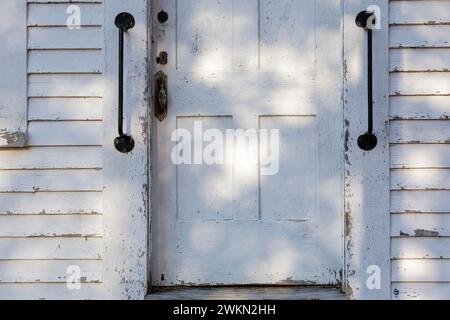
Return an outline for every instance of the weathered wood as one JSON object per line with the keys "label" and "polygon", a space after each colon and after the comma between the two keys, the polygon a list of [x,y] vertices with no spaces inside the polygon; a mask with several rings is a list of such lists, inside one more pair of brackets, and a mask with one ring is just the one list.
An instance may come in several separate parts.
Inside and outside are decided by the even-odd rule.
{"label": "weathered wood", "polygon": [[391,218],[391,236],[398,236],[443,236],[447,237],[450,236],[450,214],[446,213],[411,213],[409,214],[404,213],[400,214],[393,214]]}
{"label": "weathered wood", "polygon": [[259,1],[233,0],[232,24],[233,32],[232,46],[234,53],[232,56],[232,65],[234,70],[256,70],[260,67],[259,53],[259,46],[258,39],[253,36],[253,35],[258,32],[259,25],[252,23],[258,14]]}
{"label": "weathered wood", "polygon": [[102,120],[102,99],[100,98],[30,98],[28,104],[29,121],[36,120]]}
{"label": "weathered wood", "polygon": [[[260,1],[260,69],[287,75],[290,72],[306,73],[313,70],[313,66],[314,54],[321,52],[312,50],[315,46],[326,46],[319,40],[328,35],[332,40],[328,40],[328,48],[336,48],[339,44],[339,40],[335,38],[333,34],[334,22],[328,10],[333,10],[338,6],[336,2],[329,2],[327,6],[321,1],[316,1],[317,10],[314,14],[310,13],[312,2],[308,1],[278,2],[280,1]],[[316,40],[311,34],[318,18],[322,21],[322,26],[321,33],[317,29],[315,33]],[[331,63],[328,67],[336,67],[332,64],[331,56],[322,58]],[[334,78],[331,72],[329,80]],[[320,65],[321,58],[317,61]],[[281,57],[283,63],[279,63]]]}
{"label": "weathered wood", "polygon": [[0,214],[23,214],[27,215],[40,214],[95,214],[102,213],[102,193],[98,192],[58,192],[54,193],[50,192],[40,192],[38,193],[0,193]]}
{"label": "weathered wood", "polygon": [[[103,198],[104,222],[104,258],[103,273],[105,286],[102,297],[106,299],[143,299],[147,291],[147,257],[149,229],[148,215],[149,205],[148,201],[149,183],[148,143],[147,138],[149,122],[147,118],[152,107],[149,107],[149,79],[147,62],[150,58],[148,47],[149,16],[147,0],[109,0],[104,2],[104,24],[110,26],[103,29],[105,47],[105,69],[104,82],[106,89],[104,99],[103,134],[104,146],[103,182],[104,186]],[[125,38],[126,76],[130,81],[125,81],[125,112],[128,124],[127,130],[134,138],[136,145],[132,153],[127,155],[117,152],[112,142],[117,135],[117,103],[118,29],[112,26],[117,13],[124,11],[129,12],[135,17],[136,26],[128,32]]]}
{"label": "weathered wood", "polygon": [[450,283],[439,282],[432,282],[430,283],[392,283],[392,299],[405,300],[450,300]]}
{"label": "weathered wood", "polygon": [[437,285],[438,282],[450,282],[450,260],[446,259],[427,260],[421,259],[411,259],[406,260],[396,260],[392,261],[392,282],[433,282]]}
{"label": "weathered wood", "polygon": [[[388,1],[384,0],[371,1],[345,0],[343,13],[344,47],[344,105],[345,115],[344,119],[345,155],[345,200],[346,260],[345,271],[348,276],[347,283],[349,296],[354,299],[386,299],[390,297],[390,261],[389,257],[390,245],[389,188],[389,121],[389,103],[388,99],[389,87],[389,55],[387,49],[389,45]],[[379,142],[377,148],[370,152],[365,152],[358,147],[357,142],[359,136],[367,131],[367,33],[355,25],[355,17],[358,12],[365,10],[372,5],[378,5],[382,16],[378,19],[381,23],[381,29],[373,30],[373,38],[374,46],[379,49],[374,50],[374,72],[373,77],[374,89],[374,130]],[[377,265],[381,270],[381,290],[370,290],[367,286],[367,267]]]}
{"label": "weathered wood", "polygon": [[391,171],[391,190],[450,190],[450,169],[396,169]]}
{"label": "weathered wood", "polygon": [[450,49],[446,48],[445,49],[439,48],[429,49],[431,48],[422,49],[416,48],[414,49],[391,49],[390,54],[390,71],[398,72],[399,71],[419,71],[423,72],[430,71],[450,71]]}
{"label": "weathered wood", "polygon": [[26,18],[27,14],[26,4],[26,0],[4,0],[0,2],[0,20],[6,22],[1,30],[0,35],[3,43],[7,44],[7,49],[0,51],[0,142],[0,148],[6,147],[10,148],[17,147],[24,147],[27,143],[27,93],[26,68],[27,54],[26,50],[27,40]]}
{"label": "weathered wood", "polygon": [[78,29],[71,30],[64,26],[65,27],[29,27],[28,32],[28,49],[100,49],[103,47],[102,34],[102,27],[85,27]]}
{"label": "weathered wood", "polygon": [[5,300],[29,300],[33,299],[42,300],[83,300],[100,299],[104,298],[104,286],[101,284],[82,284],[80,290],[68,290],[66,283],[48,283],[44,284],[34,283],[30,284],[28,283],[24,283],[19,285],[15,284],[0,284],[0,299]]}
{"label": "weathered wood", "polygon": [[0,238],[0,260],[25,260],[29,259],[36,260],[61,259],[100,259],[102,255],[103,240],[100,238],[53,238]]}
{"label": "weathered wood", "polygon": [[[0,155],[0,299],[33,299],[42,298],[65,299],[104,298],[104,286],[86,284],[101,282],[104,265],[99,259],[102,254],[104,241],[100,238],[103,234],[102,213],[102,193],[103,187],[101,170],[104,154],[101,149],[103,128],[102,123],[103,103],[101,99],[104,82],[103,71],[104,55],[101,49],[104,45],[102,26],[104,19],[102,1],[82,0],[77,2],[58,0],[54,1],[28,1],[28,22],[23,22],[23,28],[13,28],[20,33],[22,29],[25,35],[28,23],[28,61],[29,127],[32,133],[31,144],[45,147],[32,147],[19,153],[9,149]],[[81,266],[83,286],[81,290],[68,290],[65,283],[69,264]],[[27,72],[8,62],[4,65],[15,74],[9,77],[6,71],[1,73],[13,88],[10,92],[18,92],[20,85],[11,80],[18,79],[25,87]],[[70,4],[81,8],[81,30],[69,30],[66,26],[66,21],[69,16],[66,11]],[[8,53],[26,57],[27,41],[22,42],[22,54],[15,54],[10,41]],[[7,131],[4,137],[11,141],[18,137],[24,141],[26,136]],[[22,39],[8,31],[8,38]],[[14,13],[15,21],[20,22],[20,16]],[[12,10],[0,10],[11,16]]]}
{"label": "weathered wood", "polygon": [[428,1],[407,0],[409,1],[390,1],[389,10],[390,10],[389,19],[390,24],[433,24],[446,23],[450,22],[450,4],[446,1],[426,0]]}
{"label": "weathered wood", "polygon": [[392,145],[390,149],[390,164],[391,168],[450,168],[450,144],[399,144],[397,145]]}
{"label": "weathered wood", "polygon": [[[200,285],[206,283],[210,285],[220,285],[233,283],[241,285],[259,284],[264,285],[281,285],[285,284],[300,285],[340,285],[334,269],[330,269],[330,265],[323,257],[323,253],[330,250],[321,251],[317,245],[317,236],[313,233],[317,227],[313,221],[303,222],[298,221],[287,225],[280,220],[272,222],[262,220],[257,222],[240,219],[234,221],[222,222],[213,221],[204,222],[198,227],[199,223],[195,221],[178,221],[177,226],[177,244],[176,274],[185,284]],[[284,264],[280,266],[279,261],[289,261],[289,266],[299,266],[293,270]],[[154,284],[164,283],[159,277],[154,280]],[[203,260],[209,264],[207,269],[202,264]]]}
{"label": "weathered wood", "polygon": [[390,143],[408,143],[412,144],[423,143],[439,143],[446,144],[450,143],[450,120],[431,120],[427,121],[415,120],[400,120],[396,121],[391,121],[390,132]]}
{"label": "weathered wood", "polygon": [[[68,18],[72,15],[71,11],[67,12],[69,5],[66,3],[29,3],[28,8],[28,26],[66,26]],[[81,17],[81,22],[80,26],[98,26],[103,24],[103,8],[101,3],[73,3],[80,9]]]}
{"label": "weathered wood", "polygon": [[[449,189],[450,143],[449,121],[442,121],[449,118],[449,79],[450,40],[448,32],[450,19],[449,1],[390,1],[390,23],[402,26],[391,26],[390,48],[410,47],[414,49],[392,49],[390,70],[395,72],[391,75],[391,119],[396,120],[416,119],[412,121],[391,121],[391,143],[404,143],[391,146],[391,168],[416,168],[407,170],[392,170],[391,175],[391,185],[393,190],[404,189]],[[392,191],[391,196],[391,212],[404,212],[391,216],[392,252],[393,257],[407,260],[392,260],[392,299],[447,299],[450,295],[449,287],[445,282],[450,281],[449,265],[448,254],[450,227],[450,193],[446,191]]]}
{"label": "weathered wood", "polygon": [[162,289],[157,289],[145,297],[146,300],[345,300],[345,295],[339,288],[316,287],[297,287],[234,287],[212,288],[184,288]]}
{"label": "weathered wood", "polygon": [[101,73],[103,69],[103,54],[101,50],[30,50],[28,57],[28,72],[31,73]]}
{"label": "weathered wood", "polygon": [[391,256],[395,259],[401,259],[405,258],[410,259],[435,259],[450,258],[450,253],[448,249],[450,245],[450,238],[422,237],[403,237],[401,238],[393,238],[391,242]]}
{"label": "weathered wood", "polygon": [[450,212],[450,191],[391,191],[391,211],[394,212]]}
{"label": "weathered wood", "polygon": [[[231,1],[225,2],[203,1],[153,1],[154,8],[165,7],[171,19],[162,26],[156,19],[156,10],[153,21],[154,56],[163,50],[176,60],[166,66],[154,65],[154,70],[164,70],[169,78],[170,112],[164,122],[154,122],[157,135],[152,145],[152,167],[158,168],[152,176],[154,187],[153,237],[153,285],[181,285],[185,283],[202,284],[268,284],[291,283],[337,284],[341,282],[342,254],[342,140],[342,111],[342,63],[341,2],[326,0],[314,1]],[[170,160],[173,144],[167,143],[177,127],[192,131],[197,120],[206,128],[214,128],[225,134],[226,129],[280,130],[279,170],[272,176],[261,175],[264,165],[259,161],[257,140],[251,141],[244,151],[237,143],[231,164],[175,166]],[[290,261],[289,267],[276,261]]]}
{"label": "weathered wood", "polygon": [[[74,2],[74,0],[27,0],[28,3],[67,3],[65,4],[69,3]],[[99,3],[99,4],[103,2],[103,0],[76,0],[76,2],[83,3]]]}
{"label": "weathered wood", "polygon": [[0,215],[0,237],[86,237],[99,237],[103,235],[102,217],[99,215],[36,215],[32,216],[20,215]]}
{"label": "weathered wood", "polygon": [[95,74],[33,74],[28,77],[29,84],[28,93],[28,97],[101,97],[103,93],[103,84],[101,75]]}
{"label": "weathered wood", "polygon": [[39,121],[37,122],[29,122],[29,145],[32,146],[101,146],[103,142],[102,131],[102,122],[96,121],[79,121],[75,122],[67,121],[55,121],[51,122]]}
{"label": "weathered wood", "polygon": [[390,47],[393,48],[403,48],[401,47],[410,48],[424,47],[431,48],[450,47],[450,25],[416,25],[412,26],[390,26]]}
{"label": "weathered wood", "polygon": [[102,191],[101,174],[101,170],[97,169],[67,169],[63,170],[12,170],[0,171],[0,192],[25,192],[48,191]]}
{"label": "weathered wood", "polygon": [[100,169],[102,166],[102,160],[101,147],[94,146],[92,147],[32,147],[21,152],[17,152],[9,149],[2,151],[0,159],[0,169],[5,169],[9,170],[13,169],[17,170],[22,169]]}
{"label": "weathered wood", "polygon": [[403,72],[399,73],[393,73],[390,77],[390,95],[445,95],[450,94],[450,72],[422,72],[406,73]]}
{"label": "weathered wood", "polygon": [[[7,283],[16,284],[21,286],[27,283],[66,283],[72,275],[70,267],[72,266],[80,268],[81,274],[80,282],[83,284],[88,283],[98,283],[102,281],[102,260],[4,260],[0,261],[0,292],[2,288],[1,285]],[[40,294],[49,294],[47,291]]]}
{"label": "weathered wood", "polygon": [[390,113],[391,119],[450,119],[450,111],[448,107],[450,103],[450,96],[390,96]]}

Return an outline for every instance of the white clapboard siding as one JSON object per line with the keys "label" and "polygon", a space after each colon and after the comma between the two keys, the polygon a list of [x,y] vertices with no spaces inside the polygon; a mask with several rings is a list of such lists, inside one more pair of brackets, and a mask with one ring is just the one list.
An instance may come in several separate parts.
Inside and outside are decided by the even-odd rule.
{"label": "white clapboard siding", "polygon": [[396,169],[391,171],[391,190],[450,190],[450,169]]}
{"label": "white clapboard siding", "polygon": [[102,213],[102,192],[38,192],[36,193],[0,193],[0,215],[9,214],[22,214],[26,215],[43,214],[98,214]]}
{"label": "white clapboard siding", "polygon": [[102,99],[98,98],[30,98],[28,104],[28,114],[29,120],[102,120]]}
{"label": "white clapboard siding", "polygon": [[390,142],[393,143],[450,143],[450,121],[446,120],[428,120],[424,121],[418,120],[406,120],[404,121],[391,121],[390,132]]}
{"label": "white clapboard siding", "polygon": [[389,13],[390,24],[436,24],[450,22],[450,1],[434,0],[409,0],[407,1],[391,1],[389,8],[390,12]]}
{"label": "white clapboard siding", "polygon": [[418,236],[431,235],[437,233],[436,235],[448,237],[450,236],[450,214],[444,213],[410,213],[412,214],[403,213],[401,214],[393,214],[391,218],[391,235],[394,236],[403,236],[401,235]]}
{"label": "white clapboard siding", "polygon": [[27,1],[29,4],[34,3],[67,3],[90,3],[99,3],[99,4],[103,2],[103,0],[50,0],[52,1],[46,0],[27,0]]}
{"label": "white clapboard siding", "polygon": [[100,50],[30,50],[28,56],[28,72],[31,73],[101,73],[103,70],[103,52]]}
{"label": "white clapboard siding", "polygon": [[391,119],[450,119],[450,96],[390,96],[390,115]]}
{"label": "white clapboard siding", "polygon": [[103,84],[101,75],[97,74],[33,74],[28,77],[28,96],[31,97],[102,97]]}
{"label": "white clapboard siding", "polygon": [[85,283],[98,283],[102,281],[102,261],[98,260],[21,260],[17,261],[11,260],[0,261],[0,284],[9,283],[65,283],[72,280],[74,268],[79,268],[81,274],[78,282]]}
{"label": "white clapboard siding", "polygon": [[391,213],[391,255],[393,259],[391,265],[392,299],[450,299],[450,203],[450,32],[450,1],[426,0],[403,0],[390,2],[390,119]]}
{"label": "white clapboard siding", "polygon": [[442,213],[450,212],[450,191],[391,191],[391,212],[408,212],[412,213],[417,212],[444,212]]}
{"label": "white clapboard siding", "polygon": [[450,168],[450,144],[422,144],[418,145],[410,144],[400,144],[396,145],[392,145],[390,149],[390,160],[391,168]]}
{"label": "white clapboard siding", "polygon": [[29,4],[34,3],[75,3],[101,3],[104,1],[102,0],[50,0],[52,1],[46,0],[27,0],[27,1]]}
{"label": "white clapboard siding", "polygon": [[400,48],[404,47],[408,48],[425,47],[450,47],[450,25],[419,25],[407,26],[401,25],[403,26],[390,26],[390,48]]}
{"label": "white clapboard siding", "polygon": [[0,192],[24,192],[47,191],[102,191],[101,170],[95,169],[91,169],[75,170],[67,169],[65,170],[8,170],[0,171]]}
{"label": "white clapboard siding", "polygon": [[88,147],[32,147],[23,152],[19,152],[12,150],[8,150],[2,151],[0,158],[0,170],[23,169],[98,169],[102,167],[102,151],[101,147],[94,146]]}
{"label": "white clapboard siding", "polygon": [[98,215],[36,215],[32,216],[20,215],[0,215],[0,237],[102,237],[102,216]]}
{"label": "white clapboard siding", "polygon": [[29,259],[34,260],[65,259],[100,259],[102,255],[102,238],[63,238],[65,237],[55,238],[49,237],[47,238],[43,237],[41,238],[0,238],[0,260],[25,260]]}
{"label": "white clapboard siding", "polygon": [[399,73],[392,73],[390,77],[390,94],[393,95],[443,95],[450,94],[450,72],[416,72],[412,73],[403,72]]}
{"label": "white clapboard siding", "polygon": [[392,283],[392,299],[397,300],[450,300],[450,283],[444,282],[417,283],[411,283],[402,282],[398,283]]}
{"label": "white clapboard siding", "polygon": [[417,259],[419,260],[412,259],[410,260],[393,260],[391,266],[391,280],[395,282],[436,282],[443,281],[450,282],[450,260],[446,259]]}
{"label": "white clapboard siding", "polygon": [[394,259],[401,259],[405,258],[412,259],[431,259],[450,258],[450,238],[448,237],[441,238],[433,237],[401,237],[397,238],[392,238],[391,243],[391,254]]}
{"label": "white clapboard siding", "polygon": [[101,27],[84,27],[80,29],[69,29],[65,27],[30,27],[28,31],[28,48],[31,49],[101,49],[103,45],[102,38],[102,31]]}
{"label": "white clapboard siding", "polygon": [[390,71],[403,71],[407,72],[428,71],[450,71],[450,48],[438,48],[432,49],[428,48],[424,49],[420,48],[409,49],[405,48],[406,49],[392,49],[390,53]]}
{"label": "white clapboard siding", "polygon": [[77,121],[73,122],[69,121],[53,121],[55,122],[38,121],[38,122],[29,122],[29,146],[51,146],[55,145],[66,146],[102,146],[102,122],[96,121]]}
{"label": "white clapboard siding", "polygon": [[[103,2],[98,0],[28,0],[27,22],[28,28],[28,65],[28,148],[19,150],[5,149],[0,155],[0,299],[97,299],[102,297],[102,285],[103,215],[102,177],[103,155],[102,147],[103,133],[103,97],[104,75]],[[66,283],[71,274],[67,272],[70,266],[79,267],[81,272],[81,290],[68,290]],[[67,28],[66,22],[76,22],[69,17],[79,7],[81,14],[81,28]]]}
{"label": "white clapboard siding", "polygon": [[[68,22],[71,27],[74,23],[73,19],[68,19],[76,12],[66,3],[56,4],[58,3],[30,3],[28,6],[28,26],[66,26]],[[102,12],[103,8],[101,4],[85,3],[78,3],[73,4],[80,9],[81,16],[80,26],[100,26],[102,23]]]}
{"label": "white clapboard siding", "polygon": [[0,299],[3,300],[86,300],[101,299],[105,297],[104,290],[105,290],[102,284],[94,283],[81,284],[80,290],[69,290],[66,283],[21,283],[20,285],[12,283],[1,284],[0,282]]}

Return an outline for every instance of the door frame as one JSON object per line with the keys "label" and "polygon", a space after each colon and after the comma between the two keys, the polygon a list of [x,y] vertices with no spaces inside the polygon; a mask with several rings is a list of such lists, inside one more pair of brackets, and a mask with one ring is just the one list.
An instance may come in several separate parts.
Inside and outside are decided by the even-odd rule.
{"label": "door frame", "polygon": [[[343,31],[344,95],[344,154],[345,168],[344,179],[345,189],[344,193],[345,223],[345,269],[346,280],[343,287],[350,299],[391,299],[390,276],[390,221],[389,110],[389,0],[343,0]],[[364,152],[357,145],[358,136],[367,131],[367,82],[364,67],[367,61],[366,32],[355,25],[356,14],[374,5],[378,6],[381,17],[380,29],[373,31],[374,89],[374,131],[378,138],[378,145],[374,151]],[[373,279],[379,283],[375,286],[368,284]]]}
{"label": "door frame", "polygon": [[[103,184],[103,247],[102,294],[104,299],[143,299],[147,292],[147,263],[149,207],[148,194],[149,187],[148,148],[149,125],[148,120],[149,93],[148,88],[148,46],[150,42],[148,38],[148,0],[103,0],[104,14],[103,32],[104,36],[104,52],[105,58],[104,69],[103,124],[103,168],[102,172]],[[119,153],[112,144],[118,133],[118,98],[118,54],[119,32],[114,23],[116,15],[122,12],[130,12],[136,20],[135,26],[126,33],[124,39],[124,72],[125,76],[124,91],[125,131],[134,137],[135,147],[131,153],[125,154]]]}
{"label": "door frame", "polygon": [[[349,299],[390,299],[390,203],[389,160],[389,45],[388,0],[341,0],[340,35],[340,49],[344,62],[339,68],[343,78],[340,86],[344,118],[342,119],[343,199],[343,253],[343,290]],[[109,0],[104,2],[105,10],[105,88],[115,88],[117,76],[117,30],[111,23],[117,13],[124,11],[133,12],[139,21],[131,32],[133,42],[131,74],[135,95],[127,98],[128,103],[134,106],[131,117],[131,130],[136,141],[136,149],[128,155],[120,155],[109,142],[115,137],[117,110],[110,107],[116,103],[116,90],[106,90],[104,101],[104,194],[103,198],[104,216],[104,252],[103,285],[106,298],[144,299],[151,285],[151,201],[151,138],[153,118],[150,80],[153,73],[150,62],[152,25],[151,0]],[[367,129],[366,117],[363,111],[366,104],[366,81],[364,81],[365,33],[355,25],[354,19],[358,12],[366,9],[371,5],[378,5],[381,10],[381,29],[374,32],[374,45],[384,49],[374,51],[374,62],[378,65],[374,69],[374,127],[380,143],[373,152],[364,152],[356,145],[357,137]],[[367,281],[379,275],[380,288],[367,287]]]}

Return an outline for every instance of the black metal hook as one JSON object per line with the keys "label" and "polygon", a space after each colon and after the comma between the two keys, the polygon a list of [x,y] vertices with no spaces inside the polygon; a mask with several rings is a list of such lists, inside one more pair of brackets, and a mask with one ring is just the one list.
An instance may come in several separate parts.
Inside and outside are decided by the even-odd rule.
{"label": "black metal hook", "polygon": [[368,55],[367,63],[368,63],[368,122],[368,130],[365,134],[361,135],[358,139],[358,145],[361,149],[366,151],[370,151],[376,148],[378,142],[377,138],[373,132],[373,55],[372,34],[372,30],[368,23],[375,23],[375,13],[367,11],[362,11],[357,15],[356,20],[356,25],[366,30],[367,31]]}
{"label": "black metal hook", "polygon": [[122,153],[127,153],[131,152],[134,148],[135,144],[134,140],[131,136],[124,134],[123,129],[123,91],[124,73],[123,69],[124,59],[124,33],[135,26],[135,20],[133,16],[128,13],[124,12],[119,14],[118,14],[115,20],[115,24],[119,30],[119,45],[118,88],[118,130],[119,136],[114,141],[115,148]]}

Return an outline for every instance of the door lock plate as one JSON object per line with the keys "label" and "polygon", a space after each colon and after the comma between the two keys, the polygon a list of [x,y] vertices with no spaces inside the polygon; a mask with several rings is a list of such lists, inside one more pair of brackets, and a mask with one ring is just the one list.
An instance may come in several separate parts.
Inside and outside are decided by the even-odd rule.
{"label": "door lock plate", "polygon": [[168,77],[163,71],[159,71],[155,76],[154,81],[154,112],[155,116],[159,121],[163,121],[166,118],[168,110],[168,96],[167,85]]}

